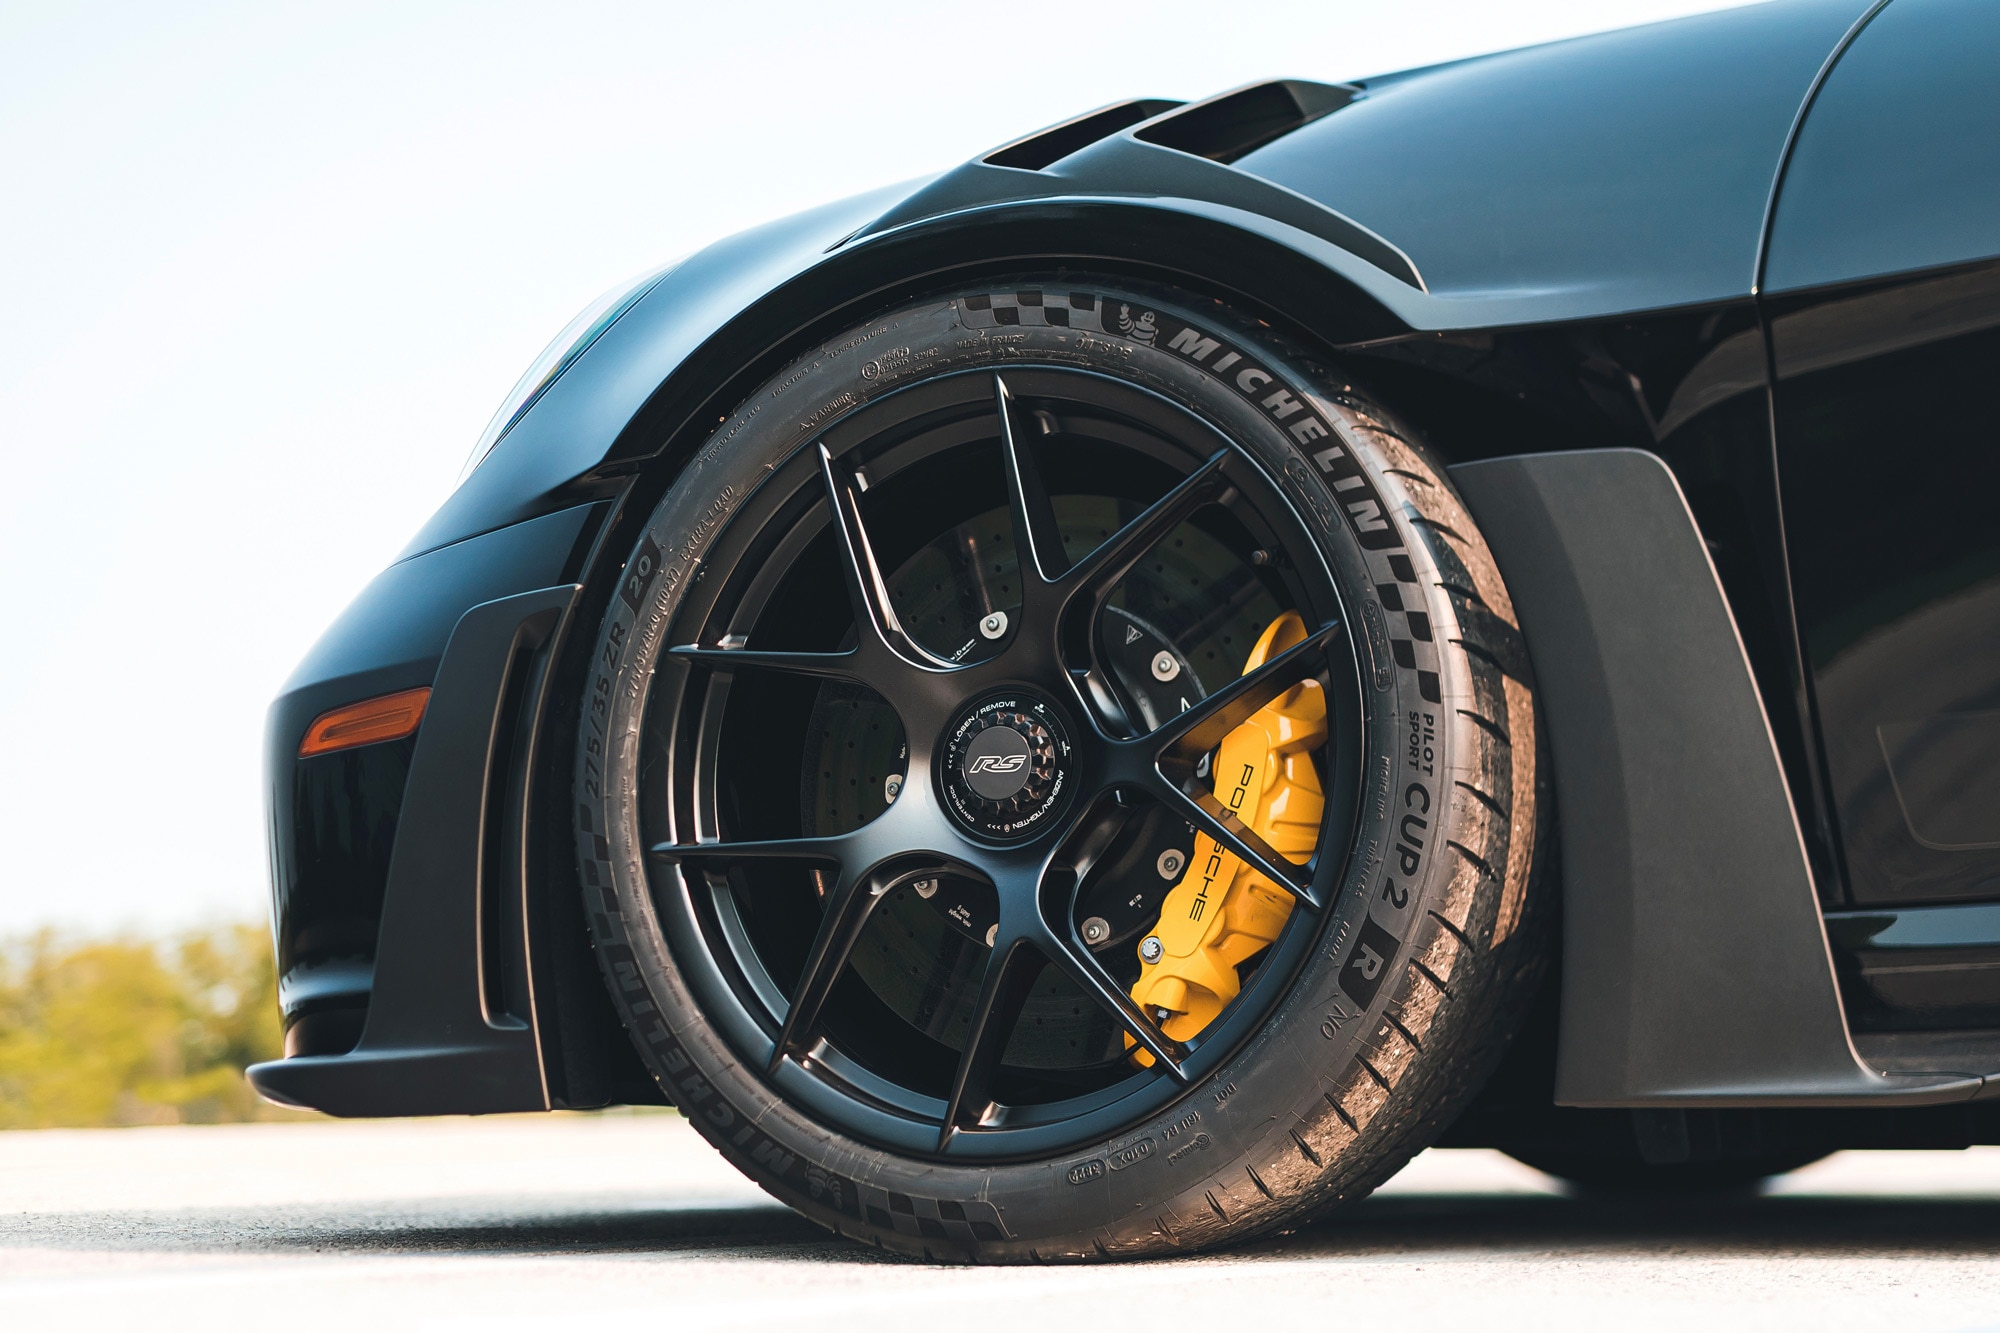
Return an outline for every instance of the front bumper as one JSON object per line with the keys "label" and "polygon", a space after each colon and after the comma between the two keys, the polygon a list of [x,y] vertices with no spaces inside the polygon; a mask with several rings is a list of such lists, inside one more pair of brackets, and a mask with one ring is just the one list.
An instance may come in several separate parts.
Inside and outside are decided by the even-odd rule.
{"label": "front bumper", "polygon": [[[288,1057],[251,1068],[252,1085],[272,1100],[353,1116],[545,1109],[551,1104],[535,1013],[522,857],[507,854],[525,825],[526,767],[551,688],[550,657],[580,590],[573,580],[603,507],[585,504],[403,560],[378,577],[321,640],[271,710],[267,745],[274,922]],[[414,738],[300,760],[298,742],[312,719],[331,707],[418,685],[432,686],[430,706]]]}

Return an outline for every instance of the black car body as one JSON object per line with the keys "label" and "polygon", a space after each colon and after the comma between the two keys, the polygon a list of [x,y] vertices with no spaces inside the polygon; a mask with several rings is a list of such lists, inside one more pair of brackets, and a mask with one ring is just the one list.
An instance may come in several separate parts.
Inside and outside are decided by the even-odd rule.
{"label": "black car body", "polygon": [[[2000,9],[1977,0],[1779,0],[1766,4],[1337,85],[1275,81],[1192,104],[1128,102],[1036,134],[926,181],[850,199],[719,242],[622,295],[565,347],[457,491],[318,643],[271,710],[266,764],[286,1057],[251,1072],[266,1096],[347,1116],[490,1112],[661,1100],[604,996],[570,835],[571,763],[595,623],[643,569],[625,564],[644,518],[713,422],[799,348],[943,277],[1074,261],[1232,294],[1334,348],[1446,458],[1516,597],[1549,723],[1561,833],[1564,969],[1538,1026],[1446,1142],[1512,1146],[1631,1125],[1649,1162],[1702,1160],[1745,1138],[1838,1147],[2000,1143],[1984,1087],[2000,1068],[2000,446],[1988,401],[2000,347]],[[413,736],[300,758],[308,726],[334,708],[424,686],[433,693]]]}

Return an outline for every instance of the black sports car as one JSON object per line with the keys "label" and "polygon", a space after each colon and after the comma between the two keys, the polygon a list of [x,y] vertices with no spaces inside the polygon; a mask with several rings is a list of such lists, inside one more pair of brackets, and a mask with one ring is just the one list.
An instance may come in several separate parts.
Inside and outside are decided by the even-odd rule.
{"label": "black sports car", "polygon": [[1496,1147],[1589,1188],[1741,1187],[1838,1149],[2000,1142],[2000,750],[2000,7],[1987,0],[1784,1],[1342,84],[1275,80],[1189,104],[1128,100],[1027,136],[929,180],[836,204],[726,240],[591,307],[520,382],[455,494],[316,646],[270,713],[271,842],[286,1057],[251,1071],[269,1098],[354,1117],[673,1103],[742,1170],[825,1226],[902,1253],[965,1261],[1084,1259],[1179,1252],[1286,1226],[1368,1191],[1428,1144]]}

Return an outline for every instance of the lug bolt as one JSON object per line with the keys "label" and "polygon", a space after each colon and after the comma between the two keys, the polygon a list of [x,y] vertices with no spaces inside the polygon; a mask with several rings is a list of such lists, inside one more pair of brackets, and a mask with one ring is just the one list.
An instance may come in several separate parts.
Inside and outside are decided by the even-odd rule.
{"label": "lug bolt", "polygon": [[927,900],[934,896],[938,887],[938,881],[934,879],[921,879],[913,882],[911,887],[921,899]]}
{"label": "lug bolt", "polygon": [[995,640],[1005,634],[1009,622],[1006,613],[1002,611],[995,611],[980,621],[979,628],[981,635],[988,640]]}
{"label": "lug bolt", "polygon": [[898,797],[902,788],[904,780],[903,776],[898,774],[891,774],[885,779],[884,786],[885,799],[890,803],[894,803]]}
{"label": "lug bolt", "polygon": [[1093,916],[1084,920],[1081,925],[1081,936],[1086,943],[1095,945],[1102,942],[1110,936],[1109,923],[1100,917]]}
{"label": "lug bolt", "polygon": [[1139,952],[1141,960],[1149,964],[1158,962],[1163,955],[1164,947],[1159,938],[1155,936],[1148,936],[1140,943]]}
{"label": "lug bolt", "polygon": [[1185,856],[1179,849],[1169,848],[1161,853],[1156,862],[1156,870],[1162,879],[1170,881],[1175,880],[1185,865]]}
{"label": "lug bolt", "polygon": [[1180,673],[1180,665],[1172,654],[1163,650],[1154,657],[1151,664],[1151,672],[1157,680],[1164,682],[1173,680]]}
{"label": "lug bolt", "polygon": [[988,928],[985,939],[986,944],[989,948],[993,947],[997,937],[997,923]]}

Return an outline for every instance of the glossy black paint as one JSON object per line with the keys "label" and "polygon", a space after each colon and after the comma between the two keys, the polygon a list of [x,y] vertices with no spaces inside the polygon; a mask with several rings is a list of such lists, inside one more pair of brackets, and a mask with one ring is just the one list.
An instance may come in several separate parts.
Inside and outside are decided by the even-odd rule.
{"label": "glossy black paint", "polygon": [[[433,680],[447,634],[471,604],[576,578],[587,585],[578,619],[594,618],[635,528],[714,416],[800,348],[882,306],[968,275],[1083,263],[1223,294],[1306,342],[1329,346],[1453,462],[1551,450],[1644,447],[1672,467],[1717,570],[1767,711],[1821,899],[1830,906],[2000,899],[2000,848],[1983,845],[1997,771],[1978,741],[1999,709],[2000,467],[1979,380],[2000,346],[2000,202],[2000,99],[1991,95],[2000,12],[1975,0],[1789,0],[1363,81],[1254,103],[1299,124],[1247,152],[1175,148],[1175,118],[1217,103],[1130,107],[1045,150],[989,155],[935,178],[837,203],[724,240],[683,262],[580,355],[316,648],[271,713],[273,865],[281,965],[299,1002],[353,1010],[370,958],[355,945],[376,918],[399,781],[389,751],[309,771],[291,759],[306,721],[326,707]],[[560,1020],[542,1033],[553,1099],[568,1067],[578,1103],[642,1094],[585,1052],[604,1040],[565,853],[527,842],[521,863],[542,895],[529,928],[563,936]],[[1985,1023],[1983,997],[1908,1009],[1863,976],[1871,935],[1836,925],[1849,1006],[1863,1028]],[[532,721],[547,750],[568,745],[580,649],[556,643],[546,715]],[[1891,1035],[1863,1050],[1877,1068],[1995,1070],[1980,1057]],[[535,820],[566,820],[558,779],[523,797]],[[1912,819],[1902,788],[1943,794]],[[1886,1123],[1848,1118],[1845,1133],[1891,1137]]]}
{"label": "glossy black paint", "polygon": [[[595,472],[648,401],[681,386],[662,384],[678,370],[688,379],[717,366],[696,357],[733,320],[823,256],[824,248],[879,213],[900,191],[893,187],[758,227],[715,244],[677,265],[539,396],[487,458],[446,501],[410,542],[404,558],[615,492]],[[741,349],[744,357],[755,357],[755,345]]]}
{"label": "glossy black paint", "polygon": [[2000,897],[2000,601],[2000,442],[1992,425],[1994,367],[2000,364],[2000,264],[1772,302],[1777,416],[1801,638],[1811,667],[1832,797],[1840,821],[1851,901],[1858,905]]}
{"label": "glossy black paint", "polygon": [[333,1054],[350,1050],[360,1035],[370,991],[381,901],[415,742],[414,737],[294,761],[289,791],[272,792],[273,879],[278,891],[279,1005],[286,1021],[286,1055]]}
{"label": "glossy black paint", "polygon": [[1762,286],[1766,292],[1784,292],[1870,277],[1943,266],[1993,256],[2000,211],[2000,9],[1984,0],[1895,0],[1869,21],[1825,78],[1790,155],[1773,228]]}
{"label": "glossy black paint", "polygon": [[[1830,794],[1839,821],[1849,901],[1859,905],[2000,898],[2000,443],[1992,424],[1991,382],[2000,351],[2000,217],[2000,8],[1957,0],[1896,0],[1871,19],[1828,74],[1798,137],[1774,211],[1765,278],[1775,384],[1775,416],[1800,640],[1808,663]],[[1867,991],[1856,998],[1879,1017],[1884,997]],[[1924,1003],[1921,1022],[1936,1024],[1940,1006]],[[1984,1022],[1974,1005],[1964,1021]]]}
{"label": "glossy black paint", "polygon": [[1236,166],[1345,213],[1405,250],[1438,296],[1513,297],[1527,306],[1514,321],[1564,319],[1721,300],[1749,293],[1756,266],[1759,228],[1795,114],[1828,54],[1866,7],[1866,0],[1790,0],[1550,44],[1363,83],[1362,99],[1243,158]]}
{"label": "glossy black paint", "polygon": [[2000,1027],[2000,903],[1837,912],[1827,917],[1829,935],[1840,958],[1849,1016],[1857,1030],[1900,1031]]}
{"label": "glossy black paint", "polygon": [[[1330,208],[1225,165],[1222,157],[1170,146],[1180,141],[1193,150],[1208,147],[1200,133],[1180,137],[1170,132],[1183,120],[1199,117],[1250,93],[1287,87],[1279,82],[1165,112],[1125,132],[1108,135],[1034,173],[1002,167],[982,158],[948,173],[916,192],[860,233],[862,237],[882,235],[924,220],[1012,201],[1027,201],[1072,193],[1089,197],[1156,196],[1245,211],[1330,245],[1365,262],[1369,277],[1385,277],[1398,285],[1421,293],[1424,283],[1415,266],[1396,245]],[[1307,101],[1338,106],[1352,90],[1308,83]]]}

